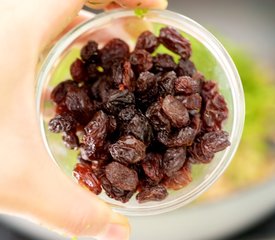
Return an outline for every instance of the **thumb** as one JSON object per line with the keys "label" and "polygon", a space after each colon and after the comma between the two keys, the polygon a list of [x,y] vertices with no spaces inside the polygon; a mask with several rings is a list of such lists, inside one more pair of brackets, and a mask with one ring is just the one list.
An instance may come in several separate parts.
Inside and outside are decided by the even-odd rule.
{"label": "thumb", "polygon": [[67,233],[73,236],[91,236],[96,237],[101,240],[127,240],[129,237],[129,228],[127,219],[124,217],[111,211],[109,207],[95,195],[83,189],[69,179],[48,159],[44,159],[36,173],[31,173],[32,178],[28,186],[30,194],[25,194],[27,198],[24,204],[24,211],[31,213],[31,217],[35,219],[39,219],[41,223],[54,230],[63,233]]}

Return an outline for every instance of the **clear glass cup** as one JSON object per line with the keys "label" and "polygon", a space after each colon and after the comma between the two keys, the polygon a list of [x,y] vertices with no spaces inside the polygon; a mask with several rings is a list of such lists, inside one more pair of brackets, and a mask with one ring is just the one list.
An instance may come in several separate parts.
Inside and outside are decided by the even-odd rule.
{"label": "clear glass cup", "polygon": [[209,32],[196,22],[184,16],[173,12],[160,10],[150,10],[142,16],[138,15],[132,10],[120,10],[112,12],[102,13],[77,26],[55,43],[51,50],[49,51],[39,69],[37,79],[37,110],[41,131],[45,145],[50,156],[66,174],[72,178],[72,171],[77,160],[77,152],[66,149],[62,142],[61,136],[48,131],[48,122],[54,115],[54,105],[49,99],[49,92],[60,82],[70,78],[69,67],[75,58],[79,55],[80,49],[89,38],[98,41],[100,47],[105,44],[108,40],[115,37],[120,38],[126,42],[133,48],[138,35],[145,30],[149,30],[153,32],[157,35],[161,27],[166,26],[171,26],[179,30],[192,44],[193,54],[191,59],[195,64],[198,70],[204,74],[206,78],[215,80],[218,84],[220,90],[227,102],[229,110],[229,117],[224,124],[224,129],[229,132],[229,138],[231,142],[231,146],[216,154],[211,164],[193,165],[192,170],[193,181],[187,186],[177,191],[169,191],[169,195],[164,201],[138,204],[134,197],[127,203],[121,203],[107,197],[104,192],[98,196],[109,204],[117,211],[126,215],[139,216],[158,214],[173,210],[189,203],[200,195],[205,191],[215,182],[228,166],[238,146],[243,129],[245,112],[244,95],[240,78],[234,64],[229,55],[218,40]]}

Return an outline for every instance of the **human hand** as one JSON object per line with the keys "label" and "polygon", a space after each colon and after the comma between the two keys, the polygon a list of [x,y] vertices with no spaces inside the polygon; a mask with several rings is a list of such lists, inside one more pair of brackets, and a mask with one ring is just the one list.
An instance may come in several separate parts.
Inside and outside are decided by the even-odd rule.
{"label": "human hand", "polygon": [[[93,236],[99,239],[114,240],[126,240],[129,236],[129,226],[126,218],[113,212],[108,206],[91,193],[82,189],[71,181],[56,167],[47,154],[42,142],[36,117],[34,92],[36,64],[42,51],[74,18],[83,5],[84,1],[78,0],[26,0],[22,3],[6,0],[0,0],[0,51],[1,55],[0,66],[0,80],[1,84],[0,91],[0,141],[1,145],[0,192],[0,213],[15,214],[30,218],[54,230],[74,236]],[[142,1],[141,7],[165,8],[167,3],[165,0]],[[123,0],[115,2],[131,7],[137,6],[139,0],[130,1]],[[93,7],[107,8],[114,7],[108,0],[101,4]]]}

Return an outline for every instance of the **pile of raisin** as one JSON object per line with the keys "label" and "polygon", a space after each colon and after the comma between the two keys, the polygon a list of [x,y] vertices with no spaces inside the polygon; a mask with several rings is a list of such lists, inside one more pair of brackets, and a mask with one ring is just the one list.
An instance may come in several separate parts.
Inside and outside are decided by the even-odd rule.
{"label": "pile of raisin", "polygon": [[[78,159],[73,174],[80,184],[96,194],[101,194],[102,188],[109,197],[125,203],[136,193],[136,198],[139,203],[150,201],[160,201],[167,197],[169,189],[177,190],[192,182],[191,168],[193,164],[208,163],[213,159],[216,152],[221,151],[230,145],[228,138],[228,133],[222,130],[222,123],[228,116],[228,109],[224,98],[219,92],[217,85],[214,81],[206,80],[204,76],[196,70],[194,63],[190,60],[191,52],[191,44],[179,32],[169,26],[161,29],[158,37],[148,30],[139,35],[134,51],[130,51],[129,47],[123,40],[115,38],[110,41],[100,49],[95,41],[90,41],[81,49],[80,57],[73,62],[70,68],[72,79],[61,82],[51,91],[51,98],[56,107],[56,115],[49,123],[49,131],[56,133],[61,133],[65,146],[79,152]],[[156,52],[160,44],[181,57],[177,63],[169,54]]]}

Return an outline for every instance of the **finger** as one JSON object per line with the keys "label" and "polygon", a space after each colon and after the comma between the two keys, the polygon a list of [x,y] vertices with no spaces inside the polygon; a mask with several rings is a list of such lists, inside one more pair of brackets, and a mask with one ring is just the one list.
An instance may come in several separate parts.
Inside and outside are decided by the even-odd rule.
{"label": "finger", "polygon": [[[127,240],[129,237],[129,228],[127,219],[124,217],[111,211],[109,207],[95,195],[83,189],[68,178],[46,157],[37,159],[37,169],[32,169],[29,176],[32,176],[31,181],[28,182],[28,188],[24,202],[20,210],[24,215],[30,213],[32,218],[40,220],[42,224],[55,231],[72,236],[92,236],[102,240]],[[41,156],[43,150],[37,152]]]}
{"label": "finger", "polygon": [[87,6],[92,8],[95,9],[109,9],[107,10],[113,9],[118,7],[118,6],[126,8],[134,8],[138,7],[143,8],[149,8],[164,9],[166,8],[168,4],[167,0],[147,0],[143,1],[137,0],[120,0],[112,1],[106,0],[108,1],[93,0],[89,0],[86,4]]}
{"label": "finger", "polygon": [[168,4],[167,0],[148,0],[144,1],[136,0],[117,0],[114,2],[116,2],[123,7],[128,8],[137,8],[135,7],[144,8],[149,8],[164,9],[166,8]]}

